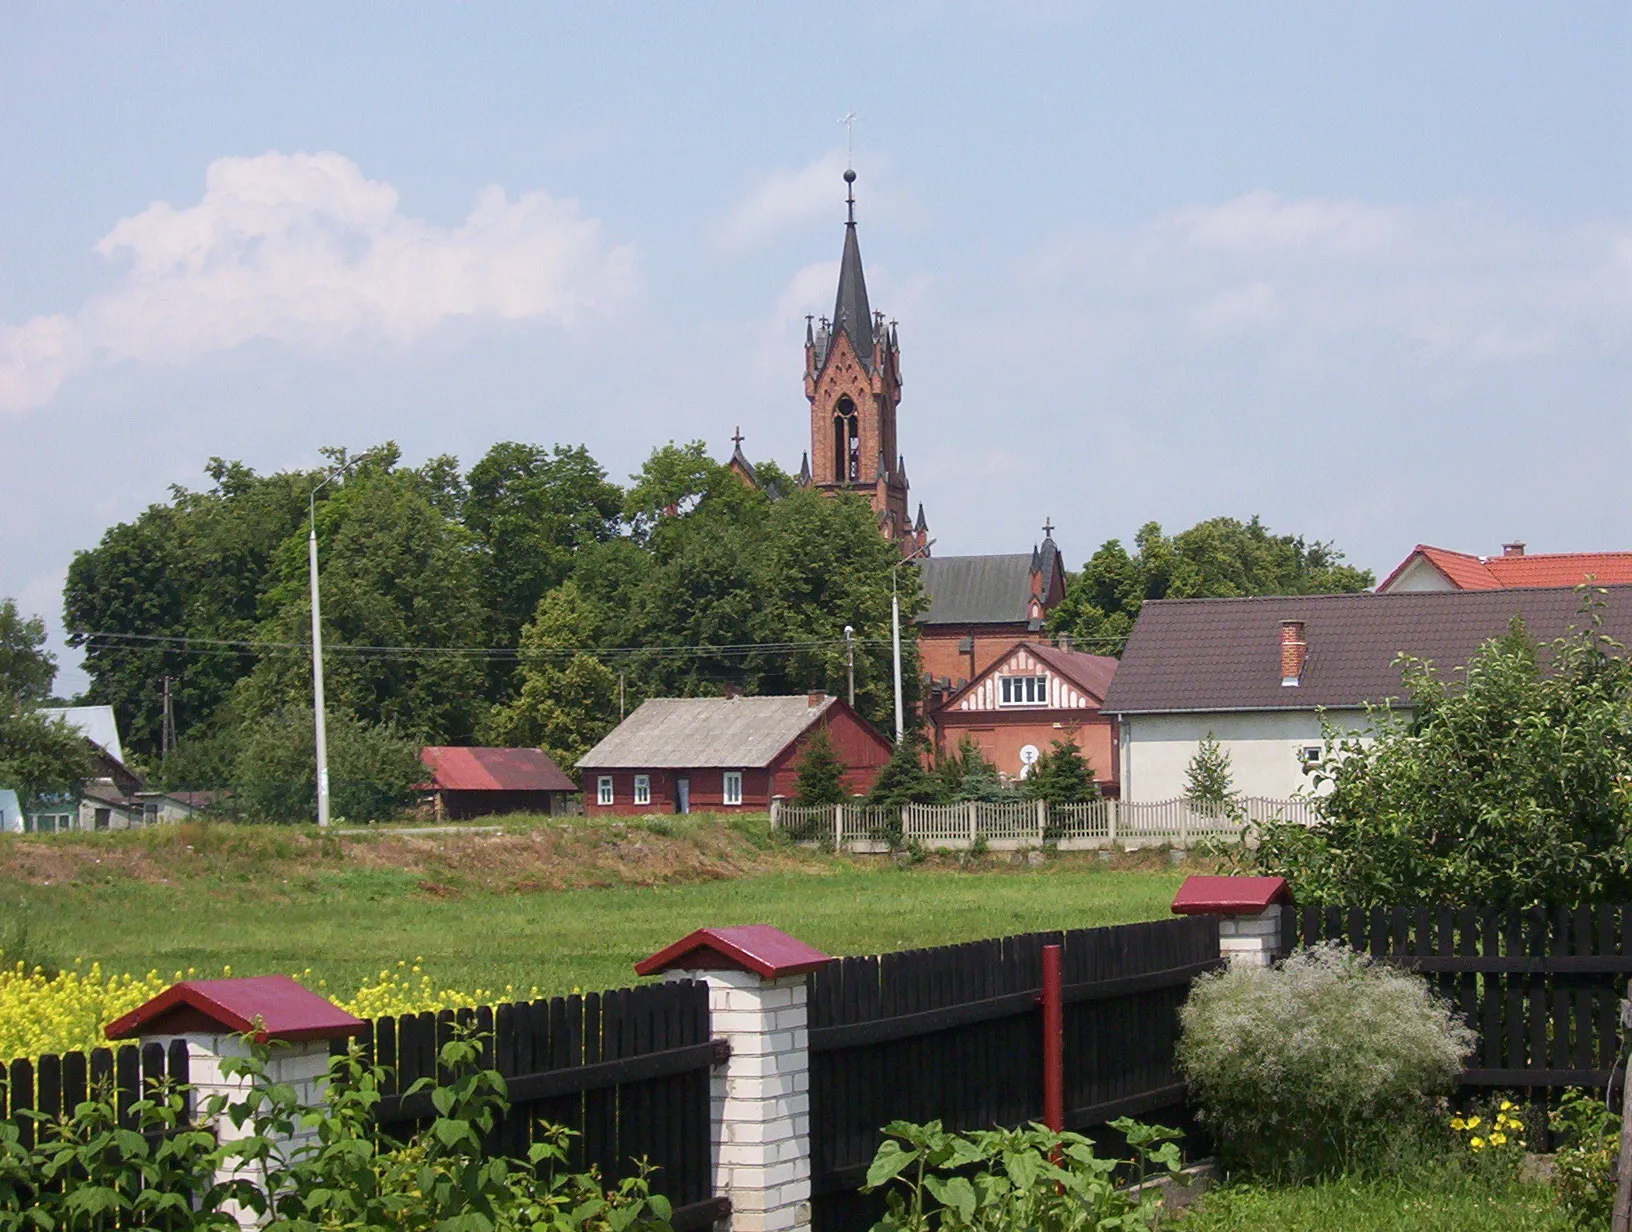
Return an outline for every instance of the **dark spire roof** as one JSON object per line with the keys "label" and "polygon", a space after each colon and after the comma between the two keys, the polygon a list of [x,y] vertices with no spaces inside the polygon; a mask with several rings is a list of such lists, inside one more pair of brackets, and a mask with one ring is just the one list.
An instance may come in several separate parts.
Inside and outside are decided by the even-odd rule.
{"label": "dark spire roof", "polygon": [[925,516],[923,504],[920,502],[918,507],[917,518],[914,527],[915,532],[927,532],[927,522]]}
{"label": "dark spire roof", "polygon": [[812,474],[810,466],[808,450],[802,456],[802,461],[798,479],[801,486],[809,486],[812,481]]}
{"label": "dark spire roof", "polygon": [[848,333],[863,365],[870,371],[874,347],[873,334],[873,317],[867,295],[854,217],[853,185],[855,178],[854,170],[846,170],[848,215],[833,320],[834,335],[841,329]]}

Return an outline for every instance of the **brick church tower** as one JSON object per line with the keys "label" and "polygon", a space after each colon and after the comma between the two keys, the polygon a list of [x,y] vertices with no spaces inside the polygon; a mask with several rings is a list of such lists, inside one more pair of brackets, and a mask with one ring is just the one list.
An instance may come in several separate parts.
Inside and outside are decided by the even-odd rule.
{"label": "brick church tower", "polygon": [[897,409],[901,395],[900,356],[895,324],[870,310],[854,218],[854,170],[847,170],[847,221],[833,317],[814,326],[807,317],[804,384],[811,415],[811,448],[801,469],[800,481],[828,492],[852,491],[870,498],[883,536],[902,543],[903,552],[927,543],[927,526],[920,506],[916,523],[909,520],[908,481],[897,439]]}

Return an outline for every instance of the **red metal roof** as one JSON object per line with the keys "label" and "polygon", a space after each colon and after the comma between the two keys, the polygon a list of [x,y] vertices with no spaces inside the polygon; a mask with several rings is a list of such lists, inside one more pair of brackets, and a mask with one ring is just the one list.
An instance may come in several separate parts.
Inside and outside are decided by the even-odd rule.
{"label": "red metal roof", "polygon": [[517,791],[574,792],[577,785],[539,748],[527,748],[428,746],[421,751],[421,761],[433,772],[433,789],[456,791]]}
{"label": "red metal roof", "polygon": [[143,1035],[169,1035],[191,1033],[242,1033],[254,1030],[256,1040],[299,1041],[345,1037],[361,1031],[367,1024],[285,975],[180,982],[104,1028],[109,1040],[128,1039]]}
{"label": "red metal roof", "polygon": [[768,979],[804,973],[831,962],[830,956],[769,925],[746,925],[699,929],[635,965],[637,974],[648,975],[672,969],[721,969],[750,971]]}
{"label": "red metal roof", "polygon": [[1176,914],[1258,914],[1273,904],[1291,901],[1287,881],[1281,877],[1217,876],[1188,876],[1173,901],[1171,911]]}

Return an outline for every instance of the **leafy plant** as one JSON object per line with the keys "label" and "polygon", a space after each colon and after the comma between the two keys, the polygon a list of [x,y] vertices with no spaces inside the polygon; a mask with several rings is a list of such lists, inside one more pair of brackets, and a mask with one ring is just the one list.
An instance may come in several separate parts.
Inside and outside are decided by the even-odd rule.
{"label": "leafy plant", "polygon": [[1551,1115],[1551,1127],[1565,1139],[1555,1152],[1553,1181],[1560,1203],[1583,1228],[1608,1226],[1612,1212],[1616,1189],[1615,1168],[1619,1147],[1620,1121],[1599,1096],[1581,1091],[1568,1091]]}
{"label": "leafy plant", "polygon": [[1543,647],[1536,644],[1517,620],[1506,636],[1487,642],[1457,674],[1447,677],[1426,660],[1402,659],[1402,683],[1413,709],[1409,719],[1396,710],[1374,710],[1372,741],[1326,729],[1326,752],[1315,780],[1332,788],[1321,802],[1322,821],[1311,829],[1282,823],[1265,827],[1257,856],[1262,870],[1287,876],[1300,902],[1344,905],[1404,901],[1444,905],[1555,906],[1624,901],[1632,890],[1632,664],[1599,629],[1600,611],[1590,593],[1585,595],[1580,629]]}
{"label": "leafy plant", "polygon": [[1226,1165],[1276,1178],[1365,1168],[1380,1162],[1386,1137],[1426,1131],[1433,1097],[1450,1089],[1476,1037],[1423,979],[1330,943],[1294,952],[1278,969],[1236,965],[1198,978],[1182,1011],[1177,1058]]}
{"label": "leafy plant", "polygon": [[1184,797],[1191,806],[1205,810],[1228,811],[1236,806],[1237,794],[1233,782],[1230,756],[1221,747],[1211,731],[1198,744],[1196,753],[1187,765]]}
{"label": "leafy plant", "polygon": [[826,726],[822,724],[806,744],[798,765],[795,793],[795,801],[802,806],[840,804],[849,797],[844,782],[845,765],[835,751]]}
{"label": "leafy plant", "polygon": [[1124,1118],[1112,1123],[1135,1151],[1132,1160],[1100,1158],[1091,1140],[1079,1134],[1055,1132],[1035,1123],[1022,1129],[998,1129],[961,1134],[946,1131],[938,1120],[921,1125],[903,1121],[892,1122],[869,1168],[864,1193],[886,1189],[887,1215],[874,1226],[874,1232],[1003,1232],[1022,1228],[1043,1232],[1119,1232],[1154,1227],[1160,1209],[1154,1194],[1141,1186],[1137,1196],[1119,1188],[1114,1175],[1125,1166],[1134,1166],[1141,1181],[1151,1166],[1175,1176],[1182,1166],[1173,1130],[1140,1124]]}

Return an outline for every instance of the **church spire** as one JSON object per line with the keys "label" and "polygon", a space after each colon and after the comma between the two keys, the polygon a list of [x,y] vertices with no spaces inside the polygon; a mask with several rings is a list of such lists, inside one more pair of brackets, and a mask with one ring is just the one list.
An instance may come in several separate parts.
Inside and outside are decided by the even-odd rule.
{"label": "church spire", "polygon": [[864,367],[871,371],[874,350],[873,317],[868,299],[856,230],[853,189],[856,175],[853,169],[847,169],[844,174],[847,190],[847,205],[848,215],[834,312],[833,329],[835,336],[842,329],[849,334],[853,346]]}

